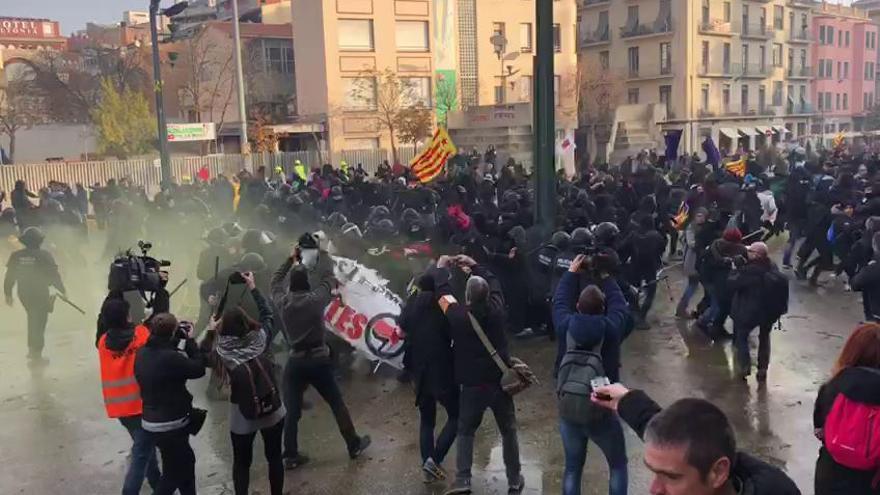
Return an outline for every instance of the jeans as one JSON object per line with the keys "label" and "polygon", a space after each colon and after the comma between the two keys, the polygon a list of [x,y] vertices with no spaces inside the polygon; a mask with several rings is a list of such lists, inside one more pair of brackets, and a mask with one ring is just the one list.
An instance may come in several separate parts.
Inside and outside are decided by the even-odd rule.
{"label": "jeans", "polygon": [[609,466],[609,495],[626,495],[628,483],[628,472],[626,451],[623,430],[619,420],[616,416],[609,415],[607,420],[593,425],[585,426],[574,424],[562,419],[560,421],[560,428],[565,454],[565,467],[563,483],[563,495],[580,495],[582,474],[586,459],[588,444],[590,440],[596,443],[603,453]]}
{"label": "jeans", "polygon": [[[260,431],[263,441],[265,455],[269,469],[270,495],[282,495],[284,482],[284,468],[282,458],[282,439],[285,421],[281,420],[275,425]],[[241,435],[231,433],[233,449],[233,482],[236,495],[249,495],[250,470],[253,456],[253,445],[256,433]]]}
{"label": "jeans", "polygon": [[[735,325],[734,332],[734,344],[737,368],[740,373],[747,374],[751,374],[751,358],[749,344],[749,337],[754,328],[745,326]],[[758,371],[765,371],[768,369],[771,349],[770,336],[773,324],[774,323],[760,324],[758,355]]]}
{"label": "jeans", "polygon": [[479,427],[486,409],[491,409],[502,438],[502,455],[505,466],[508,483],[518,481],[521,471],[514,402],[512,397],[503,391],[499,384],[488,384],[479,386],[461,387],[457,451],[457,481],[471,480],[475,434]]}
{"label": "jeans", "polygon": [[639,315],[643,321],[647,318],[647,314],[652,306],[656,295],[658,281],[648,281],[647,285],[644,286],[642,290],[644,294],[644,300],[639,309]]}
{"label": "jeans", "polygon": [[314,387],[331,409],[335,417],[339,430],[343,437],[349,452],[358,446],[359,439],[338,385],[334,376],[332,365],[328,359],[314,360],[299,360],[290,358],[285,368],[283,380],[285,405],[287,412],[284,431],[284,458],[294,458],[299,454],[298,441],[298,423],[302,415],[303,394],[310,385]]}
{"label": "jeans", "polygon": [[136,495],[140,494],[145,476],[151,488],[157,489],[161,476],[155,451],[156,447],[154,438],[142,428],[140,415],[119,418],[120,423],[125,427],[132,439],[131,458],[122,489],[122,495]]}
{"label": "jeans", "polygon": [[788,240],[785,247],[783,258],[783,265],[787,266],[791,266],[791,257],[795,249],[798,240],[803,237],[803,229],[801,223],[789,222],[788,228],[789,234]]}
{"label": "jeans", "polygon": [[179,495],[196,495],[195,455],[189,443],[189,433],[184,428],[162,433],[150,433],[150,437],[154,439],[161,455],[162,465],[162,473],[159,485],[155,491],[155,495],[174,495],[175,491],[179,491]]}
{"label": "jeans", "polygon": [[[446,394],[436,396],[424,391],[419,400],[420,424],[420,449],[422,464],[429,458],[433,459],[438,465],[442,463],[448,453],[457,434],[459,415],[458,391],[454,390]],[[440,433],[435,439],[434,432],[436,423],[437,403],[441,403],[447,414],[447,421]]]}
{"label": "jeans", "polygon": [[684,290],[681,298],[677,306],[676,312],[680,314],[686,313],[691,300],[696,293],[700,285],[699,276],[688,276],[688,282]]}

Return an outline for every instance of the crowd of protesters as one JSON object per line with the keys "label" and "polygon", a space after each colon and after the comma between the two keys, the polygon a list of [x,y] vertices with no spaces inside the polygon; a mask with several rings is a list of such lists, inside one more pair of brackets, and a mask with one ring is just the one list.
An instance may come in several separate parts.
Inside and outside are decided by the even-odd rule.
{"label": "crowd of protesters", "polygon": [[[864,322],[880,322],[880,158],[841,147],[817,154],[796,148],[783,157],[740,156],[726,163],[689,156],[673,161],[646,151],[616,167],[585,167],[572,177],[557,175],[557,219],[551,232],[534,222],[534,189],[525,169],[511,160],[501,166],[494,151],[451,159],[442,177],[421,185],[406,167],[384,163],[372,177],[360,166],[277,169],[164,186],[153,198],[125,178],[88,188],[55,183],[35,193],[21,180],[0,208],[0,235],[19,236],[25,248],[12,251],[4,285],[7,303],[12,304],[14,287],[27,311],[32,353],[42,350],[49,288],[65,293],[55,256],[63,250],[40,247],[59,231],[88,240],[88,215],[105,234],[105,261],[148,237],[159,247],[192,252],[192,268],[199,282],[195,326],[181,325],[162,296],[148,313],[122,294],[110,294],[100,312],[98,343],[108,416],[121,420],[133,438],[132,462],[123,493],[137,493],[145,477],[158,493],[195,493],[195,459],[187,437],[204,421],[184,384],[211,371],[214,388],[229,398],[235,493],[247,493],[254,435],[260,431],[266,447],[271,493],[282,493],[283,471],[309,462],[296,439],[306,387],[314,386],[331,407],[350,456],[356,459],[370,443],[370,436],[358,435],[333,373],[336,342],[323,329],[323,312],[337,290],[331,255],[350,257],[380,272],[406,301],[398,324],[406,342],[405,367],[414,384],[420,420],[421,469],[427,484],[445,479],[444,459],[456,444],[456,471],[447,494],[470,493],[474,437],[486,409],[492,409],[500,433],[510,494],[523,492],[514,394],[504,381],[518,375],[526,385],[535,379],[526,365],[511,355],[510,339],[546,338],[557,342],[558,394],[574,397],[561,411],[560,429],[565,452],[563,494],[579,494],[588,441],[596,442],[608,461],[610,494],[628,493],[627,458],[620,418],[646,441],[645,462],[653,473],[652,494],[799,493],[782,471],[738,450],[725,414],[706,400],[683,399],[663,411],[642,392],[626,390],[619,382],[621,348],[634,330],[650,331],[654,296],[672,268],[683,270],[687,286],[674,312],[717,342],[732,337],[737,378],[745,380],[753,373],[748,337],[758,328],[757,382],[769,380],[771,331],[788,309],[788,271],[816,286],[824,273],[846,280],[841,289],[863,292]],[[816,493],[875,493],[874,475],[834,456],[839,450],[822,431],[831,417],[839,422],[838,397],[874,407],[880,348],[876,323],[866,323],[853,334],[816,404],[816,433],[825,443],[817,465]],[[776,235],[788,236],[779,270],[766,243]],[[288,357],[282,374],[276,372],[271,350],[277,334]],[[564,386],[582,372],[591,378],[607,378],[611,385],[589,382],[582,392]],[[438,405],[446,410],[447,422],[435,438]],[[25,271],[28,264],[40,267],[39,277]],[[155,459],[154,446],[161,453],[161,473]],[[194,337],[207,327],[200,347]],[[238,276],[244,284],[226,284]]]}

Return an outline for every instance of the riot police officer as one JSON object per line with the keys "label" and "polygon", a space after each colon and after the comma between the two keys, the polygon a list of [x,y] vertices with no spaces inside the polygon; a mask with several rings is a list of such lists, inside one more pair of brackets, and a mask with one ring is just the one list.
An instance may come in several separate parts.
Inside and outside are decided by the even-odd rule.
{"label": "riot police officer", "polygon": [[28,339],[28,359],[33,364],[46,364],[48,361],[42,357],[45,331],[49,314],[52,309],[52,298],[48,288],[53,287],[62,294],[66,292],[56,263],[53,257],[48,251],[41,249],[44,238],[43,234],[37,227],[28,227],[18,239],[26,247],[11,254],[8,262],[4,285],[4,292],[7,305],[13,306],[13,288],[17,287],[18,296],[27,315]]}

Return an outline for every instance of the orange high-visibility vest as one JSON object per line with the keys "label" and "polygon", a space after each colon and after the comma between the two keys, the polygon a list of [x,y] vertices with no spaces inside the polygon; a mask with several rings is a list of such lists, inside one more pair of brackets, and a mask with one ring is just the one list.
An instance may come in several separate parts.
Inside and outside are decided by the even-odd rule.
{"label": "orange high-visibility vest", "polygon": [[107,413],[110,418],[116,418],[140,415],[143,409],[139,386],[136,380],[134,371],[136,354],[139,349],[145,345],[150,334],[148,329],[142,325],[135,327],[134,337],[127,348],[122,351],[113,351],[106,347],[106,334],[101,337],[98,346],[103,395]]}

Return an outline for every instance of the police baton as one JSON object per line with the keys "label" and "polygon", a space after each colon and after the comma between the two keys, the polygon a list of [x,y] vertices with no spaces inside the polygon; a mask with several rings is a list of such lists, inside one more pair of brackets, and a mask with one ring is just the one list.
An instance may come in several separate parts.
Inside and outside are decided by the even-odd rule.
{"label": "police baton", "polygon": [[64,296],[63,294],[59,292],[51,296],[56,299],[60,300],[68,305],[84,316],[86,313],[84,310]]}

